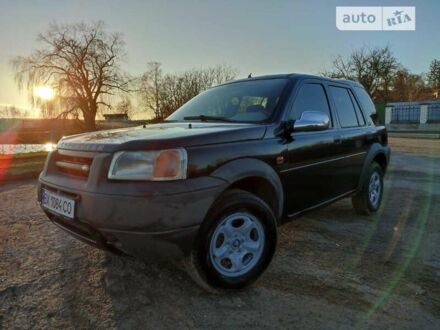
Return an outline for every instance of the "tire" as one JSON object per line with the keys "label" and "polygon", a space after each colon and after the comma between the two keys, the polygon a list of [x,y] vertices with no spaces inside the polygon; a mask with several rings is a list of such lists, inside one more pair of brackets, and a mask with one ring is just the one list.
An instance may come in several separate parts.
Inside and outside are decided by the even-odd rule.
{"label": "tire", "polygon": [[203,288],[209,291],[216,292],[220,289],[241,289],[253,283],[264,271],[268,266],[276,249],[277,237],[277,223],[273,212],[265,202],[256,196],[248,192],[234,189],[227,191],[219,197],[209,212],[201,227],[192,253],[185,260],[186,269],[191,277]]}
{"label": "tire", "polygon": [[[382,167],[376,162],[372,162],[369,167],[367,174],[362,184],[360,192],[352,197],[352,203],[355,210],[358,214],[365,215],[370,215],[376,212],[380,207],[383,195],[383,179],[384,173]],[[372,194],[374,190],[376,193]]]}

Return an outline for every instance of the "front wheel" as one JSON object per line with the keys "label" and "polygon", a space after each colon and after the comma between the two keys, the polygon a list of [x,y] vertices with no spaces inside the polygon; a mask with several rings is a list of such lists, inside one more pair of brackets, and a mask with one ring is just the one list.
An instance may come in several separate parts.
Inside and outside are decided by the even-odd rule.
{"label": "front wheel", "polygon": [[377,211],[380,207],[382,199],[383,193],[383,169],[377,162],[373,162],[369,167],[367,176],[362,184],[361,192],[352,197],[352,203],[357,213],[367,215],[371,214]]}
{"label": "front wheel", "polygon": [[244,287],[256,280],[268,266],[275,251],[277,235],[276,219],[272,211],[264,201],[249,192],[238,190],[230,190],[223,194],[215,204],[202,225],[195,248],[190,256],[186,261],[187,268],[191,276],[204,288],[213,288],[236,289]]}

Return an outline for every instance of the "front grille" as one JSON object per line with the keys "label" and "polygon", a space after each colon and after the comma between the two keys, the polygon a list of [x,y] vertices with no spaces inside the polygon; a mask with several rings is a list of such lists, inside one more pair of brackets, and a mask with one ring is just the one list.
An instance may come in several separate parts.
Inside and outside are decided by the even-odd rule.
{"label": "front grille", "polygon": [[93,161],[93,158],[89,157],[76,156],[63,154],[58,151],[54,159],[54,163],[58,171],[64,174],[71,176],[77,176],[87,178],[89,174],[91,165]]}

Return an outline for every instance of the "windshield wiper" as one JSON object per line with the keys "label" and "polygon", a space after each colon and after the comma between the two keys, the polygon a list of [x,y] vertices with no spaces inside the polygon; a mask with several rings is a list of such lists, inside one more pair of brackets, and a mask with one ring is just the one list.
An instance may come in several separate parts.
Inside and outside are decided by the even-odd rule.
{"label": "windshield wiper", "polygon": [[187,120],[192,120],[209,121],[217,121],[230,122],[232,121],[224,117],[214,116],[198,115],[196,116],[186,116],[182,119]]}

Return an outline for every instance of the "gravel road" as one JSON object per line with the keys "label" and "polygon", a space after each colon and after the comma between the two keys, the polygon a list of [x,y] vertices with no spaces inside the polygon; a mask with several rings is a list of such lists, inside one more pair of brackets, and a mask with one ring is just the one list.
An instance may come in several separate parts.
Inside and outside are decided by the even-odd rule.
{"label": "gravel road", "polygon": [[37,206],[35,181],[0,186],[0,329],[19,328],[128,328],[319,328],[396,328],[440,329],[440,155],[421,155],[410,153],[394,152],[391,167],[386,179],[386,193],[381,211],[374,217],[362,217],[355,214],[348,199],[312,213],[280,228],[280,239],[276,255],[269,269],[255,285],[245,291],[216,295],[207,293],[200,289],[188,278],[179,262],[152,264],[129,258],[114,256],[87,246],[75,240],[49,222]]}

